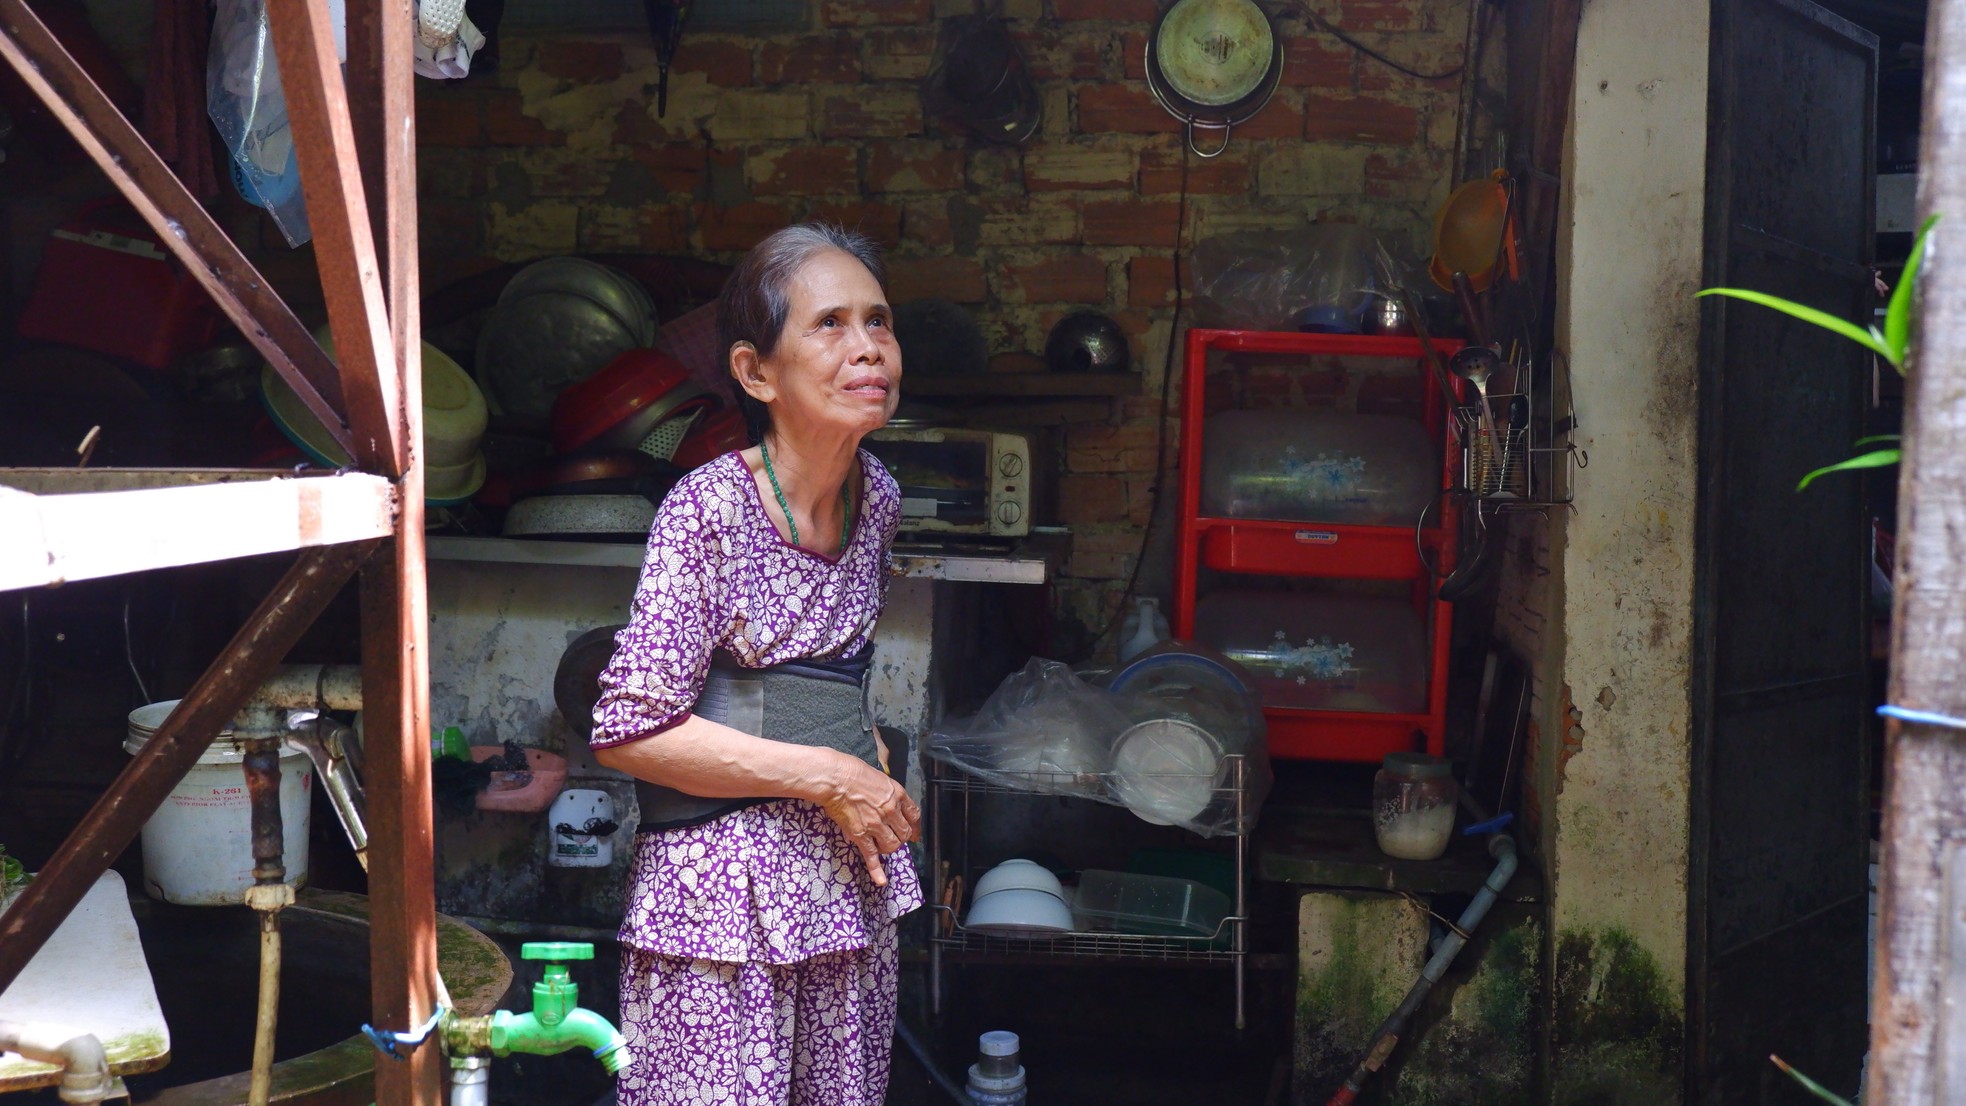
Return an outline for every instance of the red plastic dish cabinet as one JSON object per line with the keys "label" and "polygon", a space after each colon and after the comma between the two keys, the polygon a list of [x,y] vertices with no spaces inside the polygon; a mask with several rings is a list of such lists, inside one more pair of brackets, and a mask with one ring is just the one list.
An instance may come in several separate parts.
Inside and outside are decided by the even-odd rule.
{"label": "red plastic dish cabinet", "polygon": [[[1417,535],[1414,524],[1377,526],[1205,516],[1201,509],[1209,353],[1384,359],[1410,365],[1425,396],[1424,421],[1430,437],[1441,443],[1441,488],[1452,483],[1447,413],[1439,389],[1429,381],[1418,338],[1192,329],[1186,334],[1180,455],[1180,500],[1173,630],[1177,638],[1194,638],[1199,572],[1203,568],[1248,576],[1407,581],[1410,599],[1425,628],[1425,711],[1418,714],[1296,708],[1264,703],[1271,756],[1324,761],[1375,762],[1391,751],[1443,752],[1451,605],[1435,598],[1439,577],[1452,569],[1457,519],[1453,496],[1440,496]],[[1443,358],[1459,347],[1460,342],[1435,340]]]}

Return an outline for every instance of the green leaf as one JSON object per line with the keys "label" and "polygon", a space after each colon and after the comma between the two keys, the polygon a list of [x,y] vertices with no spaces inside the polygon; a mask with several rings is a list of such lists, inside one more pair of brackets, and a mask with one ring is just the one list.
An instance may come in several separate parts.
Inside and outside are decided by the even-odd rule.
{"label": "green leaf", "polygon": [[1893,290],[1885,315],[1884,342],[1892,352],[1885,355],[1902,376],[1910,337],[1911,315],[1916,281],[1919,274],[1928,237],[1940,217],[1935,214],[1927,219],[1918,234],[1897,285]]}
{"label": "green leaf", "polygon": [[1797,486],[1797,491],[1805,490],[1816,478],[1835,472],[1885,467],[1898,463],[1901,458],[1901,450],[1894,448],[1867,453],[1813,471],[1803,477]]}
{"label": "green leaf", "polygon": [[1698,296],[1719,295],[1740,299],[1768,307],[1838,334],[1862,345],[1888,360],[1894,356],[1885,341],[1873,331],[1867,330],[1829,313],[1768,294],[1745,289],[1723,288],[1711,288],[1699,291]]}
{"label": "green leaf", "polygon": [[1886,441],[1901,441],[1901,435],[1895,434],[1886,434],[1868,436],[1858,439],[1851,444],[1859,446]]}
{"label": "green leaf", "polygon": [[1801,1073],[1795,1070],[1778,1056],[1771,1054],[1769,1058],[1777,1067],[1817,1098],[1837,1106],[1854,1106],[1850,1101],[1835,1094]]}

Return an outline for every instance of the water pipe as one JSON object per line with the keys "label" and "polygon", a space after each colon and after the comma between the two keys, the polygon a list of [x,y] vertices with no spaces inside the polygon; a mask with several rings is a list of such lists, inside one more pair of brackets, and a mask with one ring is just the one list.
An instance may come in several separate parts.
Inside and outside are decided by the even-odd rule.
{"label": "water pipe", "polygon": [[366,793],[355,761],[356,745],[352,728],[312,710],[295,710],[287,713],[284,725],[289,741],[308,756],[329,796],[338,819],[359,863],[367,872]]}
{"label": "water pipe", "polygon": [[110,1075],[104,1048],[97,1037],[54,1024],[0,1020],[0,1052],[13,1051],[30,1060],[61,1066],[64,1073],[57,1092],[63,1102],[84,1104],[127,1095],[121,1079]]}
{"label": "water pipe", "polygon": [[490,1058],[482,1055],[454,1056],[450,1061],[452,1072],[449,1106],[489,1106],[489,1074]]}
{"label": "water pipe", "polygon": [[246,904],[258,914],[261,940],[254,1045],[248,1097],[249,1106],[265,1106],[270,1100],[281,970],[281,941],[278,923],[278,912],[295,901],[293,887],[287,883],[283,860],[283,823],[279,798],[281,742],[278,737],[256,737],[245,741],[244,771],[251,812],[251,836],[255,883],[246,891]]}
{"label": "water pipe", "polygon": [[1515,845],[1510,836],[1497,833],[1488,838],[1488,850],[1496,863],[1489,876],[1437,949],[1398,1007],[1382,1022],[1370,1040],[1363,1059],[1347,1080],[1327,1102],[1326,1106],[1350,1106],[1373,1074],[1382,1067],[1396,1046],[1406,1025],[1434,985],[1439,981],[1514,874],[1518,863]]}

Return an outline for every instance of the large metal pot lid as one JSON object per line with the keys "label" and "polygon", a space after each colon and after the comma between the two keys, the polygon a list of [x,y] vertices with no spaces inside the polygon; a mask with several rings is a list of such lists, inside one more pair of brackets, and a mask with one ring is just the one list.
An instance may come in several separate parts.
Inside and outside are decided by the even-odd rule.
{"label": "large metal pot lid", "polygon": [[1164,14],[1155,41],[1157,58],[1162,76],[1174,92],[1197,105],[1217,107],[1233,104],[1260,90],[1275,54],[1272,28],[1263,11],[1251,0],[1179,0]]}

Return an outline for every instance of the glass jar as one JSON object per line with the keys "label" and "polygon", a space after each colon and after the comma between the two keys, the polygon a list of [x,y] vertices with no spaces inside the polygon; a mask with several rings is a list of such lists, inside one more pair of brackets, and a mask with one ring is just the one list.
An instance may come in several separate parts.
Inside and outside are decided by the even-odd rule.
{"label": "glass jar", "polygon": [[1375,832],[1379,848],[1390,857],[1411,860],[1432,860],[1444,853],[1454,828],[1459,789],[1446,760],[1421,753],[1397,752],[1388,754],[1373,781],[1373,808]]}

